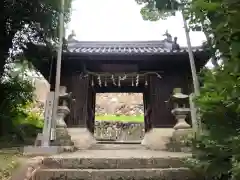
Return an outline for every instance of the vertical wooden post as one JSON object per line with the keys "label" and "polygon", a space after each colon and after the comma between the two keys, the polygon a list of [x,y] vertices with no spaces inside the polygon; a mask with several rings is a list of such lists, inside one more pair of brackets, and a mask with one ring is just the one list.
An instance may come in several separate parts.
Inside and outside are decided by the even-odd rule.
{"label": "vertical wooden post", "polygon": [[147,91],[146,89],[143,93],[143,99],[144,113],[144,124],[145,132],[149,131],[148,130],[148,127],[147,120],[145,116],[147,108],[148,108],[147,97]]}
{"label": "vertical wooden post", "polygon": [[149,96],[151,104],[152,110],[151,117],[152,127],[155,128],[173,127],[175,122],[174,118],[171,113],[171,109],[166,102],[167,102],[172,92],[171,85],[172,82],[168,82],[172,79],[171,78],[163,77],[165,78],[161,79],[155,76],[150,76],[150,80],[149,87],[150,85],[149,91],[150,89],[150,94]]}
{"label": "vertical wooden post", "polygon": [[[92,88],[90,84],[89,83],[88,94],[88,98],[87,102],[88,106],[87,109],[88,113],[87,122],[87,126],[88,130],[92,133],[94,133],[94,119],[95,109],[94,98],[95,98],[94,96],[95,94],[93,90],[93,86]],[[90,79],[93,77],[88,78]]]}
{"label": "vertical wooden post", "polygon": [[91,120],[93,121],[92,124],[92,132],[94,135],[95,125],[95,114],[96,100],[96,92],[93,90],[92,94],[93,92],[92,96],[94,97],[92,97],[93,103],[92,101],[93,105],[92,107],[93,107],[94,118]]}
{"label": "vertical wooden post", "polygon": [[73,110],[71,115],[74,117],[71,117],[72,121],[72,126],[79,127],[86,127],[87,120],[88,116],[87,110],[88,100],[89,80],[89,78],[87,77],[80,77],[80,74],[76,74],[72,76],[72,92],[74,97],[76,101],[74,104]]}

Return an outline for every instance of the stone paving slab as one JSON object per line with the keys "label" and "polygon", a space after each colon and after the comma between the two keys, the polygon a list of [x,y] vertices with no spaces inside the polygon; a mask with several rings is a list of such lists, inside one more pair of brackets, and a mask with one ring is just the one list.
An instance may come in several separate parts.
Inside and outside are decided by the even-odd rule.
{"label": "stone paving slab", "polygon": [[35,175],[35,180],[91,180],[115,180],[123,179],[128,180],[132,179],[139,180],[147,179],[170,180],[194,180],[193,176],[189,169],[185,168],[184,164],[182,160],[192,155],[191,154],[179,152],[155,151],[146,149],[141,145],[116,145],[114,144],[110,145],[109,144],[99,146],[103,149],[79,150],[75,152],[67,152],[47,157],[43,160],[43,167],[37,171]]}
{"label": "stone paving slab", "polygon": [[176,152],[158,151],[142,149],[128,149],[112,150],[105,149],[101,150],[80,150],[75,152],[67,153],[63,153],[56,155],[49,156],[52,158],[104,158],[108,159],[115,158],[160,158],[167,158],[165,157],[173,158],[175,157],[180,158],[189,157],[193,154],[190,153]]}
{"label": "stone paving slab", "polygon": [[88,158],[79,159],[77,158],[58,158],[54,159],[50,158],[46,158],[43,162],[44,166],[43,168],[47,169],[51,168],[58,169],[124,169],[145,168],[176,168],[185,167],[185,165],[181,158],[131,158],[127,159],[117,158],[108,159],[104,158],[96,158],[98,159]]}
{"label": "stone paving slab", "polygon": [[106,149],[108,150],[83,150],[75,152],[69,153],[64,153],[57,155],[50,156],[45,158],[43,163],[44,163],[45,168],[51,168],[74,169],[123,169],[144,168],[174,168],[185,167],[183,159],[191,156],[192,154],[161,151],[155,151],[143,149],[121,149],[117,150],[117,149],[112,150]]}
{"label": "stone paving slab", "polygon": [[146,149],[146,147],[142,146],[139,144],[116,144],[110,143],[112,144],[106,143],[108,144],[96,144],[94,145],[90,148],[88,149],[93,150],[119,150],[123,149],[128,150],[135,150]]}
{"label": "stone paving slab", "polygon": [[140,180],[147,179],[151,180],[155,179],[156,180],[193,180],[195,179],[193,174],[186,168],[177,168],[161,169],[157,169],[151,168],[153,169],[100,169],[102,170],[96,169],[40,169],[35,175],[34,179],[37,180],[92,180],[116,180],[122,179],[131,180],[129,179]]}
{"label": "stone paving slab", "polygon": [[126,141],[118,141],[104,140],[97,140],[97,144],[117,144],[128,145],[126,144],[130,145],[139,144],[137,145],[141,144],[141,140],[129,141],[130,140]]}

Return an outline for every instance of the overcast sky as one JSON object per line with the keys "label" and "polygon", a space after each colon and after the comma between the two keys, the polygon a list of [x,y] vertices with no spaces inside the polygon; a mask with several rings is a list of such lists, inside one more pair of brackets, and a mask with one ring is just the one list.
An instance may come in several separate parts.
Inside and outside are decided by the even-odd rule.
{"label": "overcast sky", "polygon": [[[74,0],[72,5],[73,9],[71,21],[68,25],[67,30],[68,28],[67,34],[72,30],[74,30],[76,34],[76,39],[84,41],[126,41],[157,40],[161,40],[165,37],[162,36],[167,29],[171,35],[178,37],[178,43],[182,46],[186,46],[186,40],[184,31],[183,26],[182,18],[180,14],[174,17],[171,17],[166,20],[161,20],[154,22],[144,21],[141,16],[140,11],[141,7],[133,0]],[[193,46],[201,45],[205,38],[204,34],[200,32],[191,32],[191,41]]]}

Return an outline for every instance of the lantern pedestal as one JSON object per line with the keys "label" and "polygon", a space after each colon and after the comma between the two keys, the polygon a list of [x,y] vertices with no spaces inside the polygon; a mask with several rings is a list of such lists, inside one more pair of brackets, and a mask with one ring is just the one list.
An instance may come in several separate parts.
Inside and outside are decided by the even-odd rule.
{"label": "lantern pedestal", "polygon": [[188,129],[192,127],[186,122],[186,118],[188,114],[190,111],[190,109],[188,108],[176,108],[171,111],[172,113],[175,117],[177,121],[176,125],[173,127],[175,130],[182,129]]}
{"label": "lantern pedestal", "polygon": [[186,141],[185,141],[188,136],[191,135],[192,131],[192,129],[190,125],[186,122],[186,118],[191,109],[188,108],[176,108],[172,110],[172,113],[175,117],[177,121],[176,125],[173,127],[174,129],[172,136],[172,141],[171,146],[172,144],[172,149],[175,151],[179,151],[188,152],[192,150],[190,148],[186,146]]}
{"label": "lantern pedestal", "polygon": [[56,140],[52,142],[52,145],[57,146],[72,146],[73,144],[72,140],[71,142],[71,137],[68,133],[66,124],[64,120],[67,115],[70,111],[68,107],[66,106],[58,106],[56,123]]}

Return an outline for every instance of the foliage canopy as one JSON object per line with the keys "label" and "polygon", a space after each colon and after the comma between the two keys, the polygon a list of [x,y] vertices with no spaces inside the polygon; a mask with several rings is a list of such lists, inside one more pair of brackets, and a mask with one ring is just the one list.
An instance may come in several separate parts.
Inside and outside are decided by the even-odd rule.
{"label": "foliage canopy", "polygon": [[[176,11],[180,9],[182,10],[192,30],[202,30],[206,35],[208,48],[212,49],[212,57],[215,68],[204,72],[203,76],[203,85],[201,89],[201,93],[196,102],[200,109],[201,121],[203,125],[203,132],[198,140],[193,139],[193,146],[197,153],[195,157],[191,162],[194,168],[201,172],[208,179],[214,179],[223,180],[230,179],[235,180],[240,179],[240,130],[240,73],[240,25],[239,21],[240,11],[240,0],[217,0],[213,1],[199,0],[193,0],[186,2],[182,1],[180,5],[176,3],[177,7],[173,6],[172,10]],[[175,2],[168,0],[153,0],[159,12],[164,14],[169,13],[169,6]],[[143,14],[144,19],[155,20],[148,14]],[[142,3],[151,4],[152,0],[143,0]]]}
{"label": "foliage canopy", "polygon": [[[15,62],[15,59],[19,60],[21,54],[22,59],[30,61],[41,61],[43,54],[49,58],[53,57],[54,45],[58,43],[59,19],[59,14],[61,11],[61,0],[2,0],[0,4],[2,8],[0,12],[1,20],[0,22],[3,29],[3,34],[1,34],[0,41],[2,45],[0,48],[0,93],[1,91],[0,100],[0,118],[1,116],[0,125],[0,135],[5,135],[11,133],[17,133],[18,129],[15,128],[21,123],[23,119],[29,119],[33,120],[38,118],[26,111],[26,108],[34,101],[32,84],[28,80],[18,76],[11,77],[10,71],[7,71],[9,63]],[[71,6],[71,0],[65,0],[64,14],[65,22],[69,21]]]}
{"label": "foliage canopy", "polygon": [[[61,5],[59,0],[30,0],[32,1],[24,0],[2,0],[1,3],[2,11],[0,12],[1,18],[1,27],[3,27],[3,33],[0,39],[2,45],[0,49],[0,73],[3,73],[6,62],[9,56],[9,49],[13,47],[13,51],[10,51],[10,55],[13,56],[16,54],[16,51],[23,50],[23,54],[27,55],[31,55],[35,54],[35,58],[36,57],[40,58],[37,48],[39,44],[44,44],[47,46],[51,46],[54,42],[58,42],[58,28],[59,14],[61,11]],[[71,0],[65,0],[65,21],[67,22],[69,19],[71,3]],[[25,57],[29,60],[33,60],[30,57]],[[28,53],[25,52],[28,50]]]}

